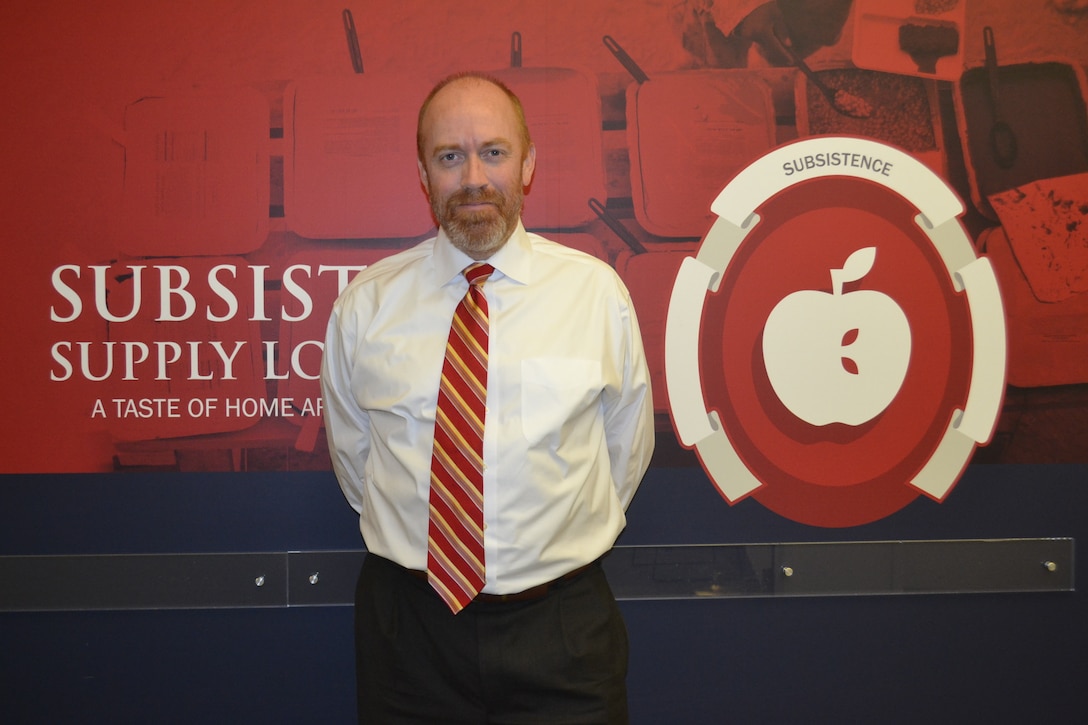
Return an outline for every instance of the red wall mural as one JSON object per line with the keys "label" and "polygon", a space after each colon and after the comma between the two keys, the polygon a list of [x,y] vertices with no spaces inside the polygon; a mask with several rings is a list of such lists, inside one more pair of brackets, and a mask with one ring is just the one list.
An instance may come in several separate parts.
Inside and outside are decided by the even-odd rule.
{"label": "red wall mural", "polygon": [[429,237],[434,230],[415,169],[415,114],[430,85],[447,73],[469,68],[494,71],[522,96],[538,150],[538,172],[526,201],[526,227],[606,259],[622,274],[636,301],[654,379],[662,459],[676,450],[665,387],[664,338],[671,281],[716,219],[709,205],[734,176],[759,156],[799,139],[828,134],[862,137],[900,148],[941,177],[966,202],[962,222],[977,252],[992,262],[1007,316],[1009,385],[993,438],[975,462],[1087,462],[1088,452],[1088,16],[1081,3],[1002,0],[554,1],[519,3],[413,0],[387,4],[299,1],[217,3],[201,0],[182,7],[117,1],[7,3],[0,13],[10,38],[2,49],[6,113],[2,137],[4,226],[4,382],[10,422],[2,438],[4,473],[136,470],[287,470],[327,468],[317,377],[327,310],[353,273],[370,262]]}

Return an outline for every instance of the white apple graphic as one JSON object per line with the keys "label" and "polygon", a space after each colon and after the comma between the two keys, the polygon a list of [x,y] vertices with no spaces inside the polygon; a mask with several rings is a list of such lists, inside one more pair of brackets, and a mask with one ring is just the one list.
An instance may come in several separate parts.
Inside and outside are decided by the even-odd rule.
{"label": "white apple graphic", "polygon": [[876,256],[876,247],[865,247],[852,252],[841,269],[830,269],[833,293],[802,289],[787,295],[772,310],[765,324],[762,343],[764,362],[773,390],[788,410],[802,420],[818,427],[838,422],[853,426],[868,422],[885,410],[900,390],[908,368],[911,351],[911,331],[904,310],[889,296],[878,291],[863,290],[842,294],[844,283],[859,280],[872,269]]}

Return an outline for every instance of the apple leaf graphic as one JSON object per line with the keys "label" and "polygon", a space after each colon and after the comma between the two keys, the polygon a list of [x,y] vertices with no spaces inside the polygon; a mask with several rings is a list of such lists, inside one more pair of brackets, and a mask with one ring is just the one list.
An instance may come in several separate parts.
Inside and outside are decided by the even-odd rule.
{"label": "apple leaf graphic", "polygon": [[841,295],[843,284],[861,279],[871,270],[875,262],[876,250],[875,246],[858,249],[849,256],[841,269],[832,269],[831,273],[834,295]]}

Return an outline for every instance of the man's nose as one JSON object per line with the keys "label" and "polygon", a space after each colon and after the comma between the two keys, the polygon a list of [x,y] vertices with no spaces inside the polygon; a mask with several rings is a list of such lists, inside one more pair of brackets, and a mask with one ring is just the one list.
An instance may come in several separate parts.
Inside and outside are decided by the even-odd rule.
{"label": "man's nose", "polygon": [[479,189],[484,187],[488,184],[488,180],[484,170],[484,165],[481,159],[474,155],[470,155],[463,166],[462,173],[462,186],[465,188]]}

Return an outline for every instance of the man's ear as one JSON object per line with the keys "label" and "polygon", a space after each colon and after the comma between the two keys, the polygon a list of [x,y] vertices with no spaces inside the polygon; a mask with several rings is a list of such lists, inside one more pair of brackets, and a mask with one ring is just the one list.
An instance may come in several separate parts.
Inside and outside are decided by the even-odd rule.
{"label": "man's ear", "polygon": [[422,160],[417,159],[417,167],[421,183],[425,192],[429,199],[429,188],[428,177],[425,165]]}
{"label": "man's ear", "polygon": [[522,163],[522,187],[528,187],[532,180],[535,168],[535,144],[530,143],[528,150]]}

